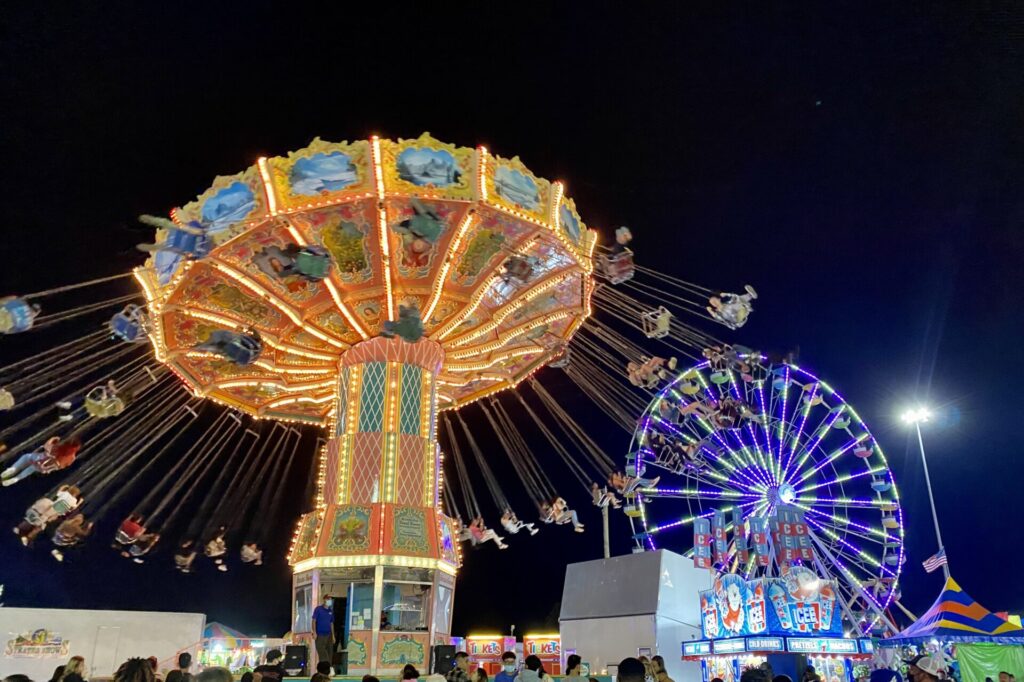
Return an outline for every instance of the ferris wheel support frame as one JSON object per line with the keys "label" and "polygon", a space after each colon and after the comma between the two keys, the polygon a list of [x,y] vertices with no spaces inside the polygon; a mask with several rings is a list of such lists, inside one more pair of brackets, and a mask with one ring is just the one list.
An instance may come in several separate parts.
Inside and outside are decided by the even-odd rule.
{"label": "ferris wheel support frame", "polygon": [[[877,604],[872,596],[857,582],[858,591],[871,611],[896,633],[899,629]],[[808,528],[808,532],[812,540],[821,552],[835,565],[842,567],[842,563],[838,561],[812,529]],[[841,595],[837,595],[844,612],[856,628],[858,621],[849,605]],[[829,575],[816,552],[814,561],[819,570],[825,575]]]}

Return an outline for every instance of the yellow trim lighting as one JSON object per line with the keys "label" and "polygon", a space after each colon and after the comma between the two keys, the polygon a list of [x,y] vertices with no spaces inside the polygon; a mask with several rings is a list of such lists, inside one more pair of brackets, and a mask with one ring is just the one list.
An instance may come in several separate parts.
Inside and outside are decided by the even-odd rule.
{"label": "yellow trim lighting", "polygon": [[394,303],[391,278],[390,253],[390,248],[387,231],[387,220],[384,202],[385,198],[385,188],[381,161],[380,140],[378,136],[372,136],[371,141],[371,155],[378,196],[378,233],[381,255],[382,269],[384,277],[384,283],[387,302],[387,313],[389,322],[394,320]]}
{"label": "yellow trim lighting", "polygon": [[445,561],[433,558],[385,555],[353,555],[351,556],[337,556],[315,557],[296,563],[293,568],[293,574],[300,573],[319,568],[364,567],[370,567],[378,565],[423,568],[438,570],[452,576],[457,575],[457,568]]}
{"label": "yellow trim lighting", "polygon": [[447,250],[447,256],[444,261],[435,280],[431,299],[422,316],[423,321],[429,321],[432,314],[441,297],[445,281],[453,259],[457,253],[463,239],[470,227],[476,223],[475,211],[471,209],[462,220],[452,241]]}
{"label": "yellow trim lighting", "polygon": [[257,164],[261,178],[267,202],[268,209],[271,216],[276,216],[278,212],[277,202],[271,173],[268,166],[268,162],[266,157],[261,157],[257,160]]}

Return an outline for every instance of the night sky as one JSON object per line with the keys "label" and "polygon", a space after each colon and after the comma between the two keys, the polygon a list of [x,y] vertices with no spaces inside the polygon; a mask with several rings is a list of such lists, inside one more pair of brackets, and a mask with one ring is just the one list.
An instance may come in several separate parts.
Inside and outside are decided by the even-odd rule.
{"label": "night sky", "polygon": [[[859,412],[886,450],[902,492],[910,555],[902,580],[905,604],[920,614],[941,587],[941,573],[925,574],[919,563],[936,549],[917,449],[896,417],[903,406],[921,399],[937,407],[940,415],[924,432],[952,572],[971,594],[990,609],[1024,611],[1020,444],[1021,398],[1016,359],[1024,332],[1024,187],[1024,26],[1019,4],[973,3],[784,3],[772,13],[693,9],[686,3],[578,3],[464,4],[455,12],[386,4],[378,13],[361,14],[360,3],[336,3],[336,15],[296,10],[296,3],[208,3],[68,4],[64,10],[23,3],[0,16],[0,50],[3,254],[0,293],[28,292],[124,271],[144,260],[132,247],[146,234],[131,227],[138,213],[162,214],[204,190],[216,175],[238,173],[261,155],[280,155],[314,138],[415,137],[426,130],[442,140],[521,158],[537,175],[565,181],[585,220],[609,238],[615,225],[631,225],[637,262],[712,288],[734,289],[749,281],[761,293],[751,322],[738,333],[708,330],[761,349],[800,347],[802,364],[830,382]],[[0,533],[0,577],[8,606],[67,606],[198,611],[251,634],[278,634],[289,628],[288,568],[280,557],[296,516],[304,507],[310,453],[288,482],[277,555],[264,569],[184,576],[173,573],[166,551],[144,568],[116,559],[101,537],[73,565],[56,565],[44,544],[25,552],[9,532]],[[468,551],[456,598],[455,633],[516,625],[519,632],[555,621],[565,563],[600,557],[599,517],[553,453],[539,453],[591,528],[585,535],[549,527],[533,539],[516,537],[511,549]],[[621,462],[629,439],[550,368],[538,375]],[[11,525],[50,482],[32,481],[0,492],[0,518]],[[614,551],[626,552],[631,544],[624,516],[613,516]],[[526,499],[515,480],[506,479],[510,496]],[[50,345],[43,332],[31,342]]]}

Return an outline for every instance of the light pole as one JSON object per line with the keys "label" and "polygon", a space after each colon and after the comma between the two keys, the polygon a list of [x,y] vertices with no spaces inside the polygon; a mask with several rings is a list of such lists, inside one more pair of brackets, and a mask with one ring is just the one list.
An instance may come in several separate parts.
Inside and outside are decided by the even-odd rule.
{"label": "light pole", "polygon": [[[944,552],[944,545],[942,540],[935,502],[926,458],[921,429],[921,423],[929,421],[932,415],[929,409],[922,407],[906,411],[900,416],[903,422],[914,425],[916,432],[931,509],[939,550]],[[942,567],[945,578],[949,580],[950,574],[947,560]]]}

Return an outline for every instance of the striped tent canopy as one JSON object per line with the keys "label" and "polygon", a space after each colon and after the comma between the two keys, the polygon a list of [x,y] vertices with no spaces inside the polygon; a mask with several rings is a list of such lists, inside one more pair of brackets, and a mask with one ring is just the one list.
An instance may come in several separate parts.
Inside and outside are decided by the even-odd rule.
{"label": "striped tent canopy", "polygon": [[955,643],[991,642],[1012,645],[1024,645],[1024,629],[991,613],[971,597],[950,577],[947,581],[942,592],[927,612],[913,624],[895,636],[882,640],[881,646],[899,646],[905,644],[919,644],[932,639]]}
{"label": "striped tent canopy", "polygon": [[206,624],[203,634],[203,639],[207,641],[215,640],[226,648],[235,648],[247,642],[250,638],[238,631],[217,622]]}

